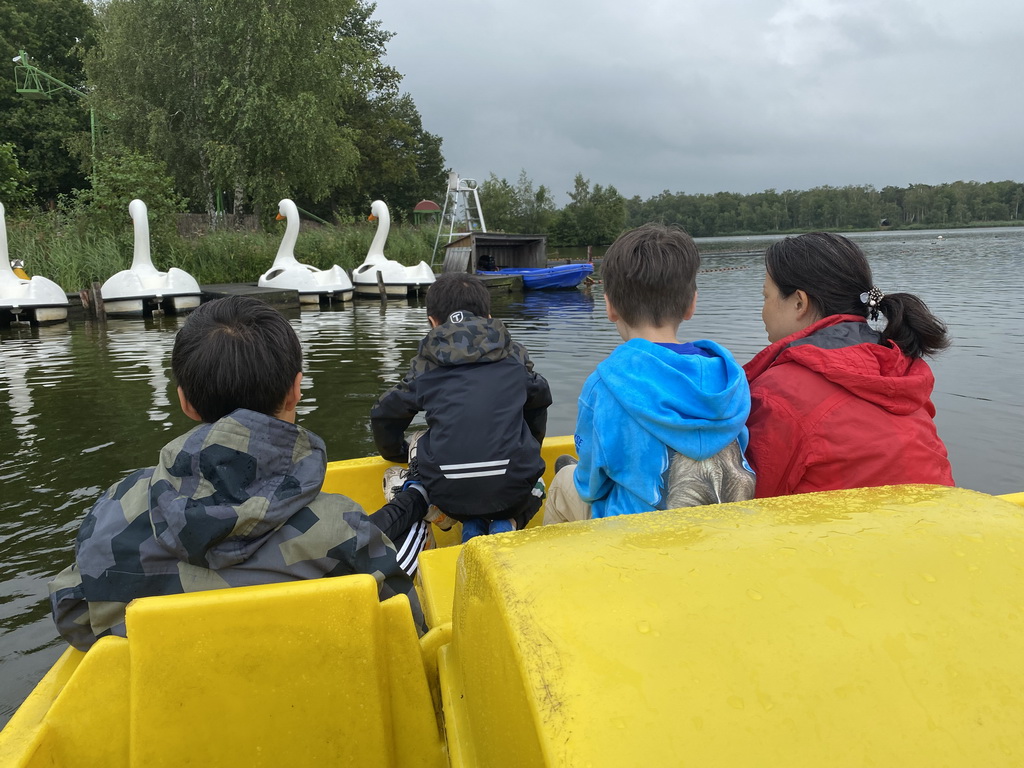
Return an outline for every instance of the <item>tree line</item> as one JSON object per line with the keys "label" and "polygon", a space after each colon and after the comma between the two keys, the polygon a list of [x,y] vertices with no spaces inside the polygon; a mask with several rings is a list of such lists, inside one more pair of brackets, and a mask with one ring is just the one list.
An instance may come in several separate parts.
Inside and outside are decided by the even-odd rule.
{"label": "tree line", "polygon": [[816,230],[849,230],[894,227],[947,227],[986,223],[1020,222],[1024,209],[1024,184],[1013,181],[987,182],[957,181],[938,185],[913,184],[906,187],[887,186],[879,190],[870,185],[836,187],[824,186],[802,191],[790,190],[779,192],[773,189],[751,194],[718,193],[711,195],[692,195],[664,192],[645,201],[635,197],[629,201],[629,222],[656,220],[681,225],[695,236],[707,236]]}
{"label": "tree line", "polygon": [[986,224],[1024,224],[1024,183],[1013,181],[988,182],[960,181],[936,185],[914,184],[904,187],[887,186],[880,190],[870,185],[824,186],[806,190],[766,191],[749,194],[728,193],[698,194],[663,192],[645,200],[638,196],[627,199],[612,186],[593,185],[578,173],[567,205],[559,209],[549,188],[542,185],[536,189],[524,170],[515,184],[492,174],[479,188],[488,228],[514,232],[546,234],[554,246],[608,245],[623,231],[651,221],[680,226],[695,237],[798,232],[816,230],[848,231],[893,228],[937,228]]}

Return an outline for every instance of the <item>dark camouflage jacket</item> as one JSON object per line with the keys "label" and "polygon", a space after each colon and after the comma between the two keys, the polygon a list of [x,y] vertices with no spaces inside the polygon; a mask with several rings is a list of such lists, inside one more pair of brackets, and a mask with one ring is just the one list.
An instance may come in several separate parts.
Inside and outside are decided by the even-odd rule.
{"label": "dark camouflage jacket", "polygon": [[381,599],[400,593],[408,594],[418,624],[422,625],[420,607],[410,579],[398,566],[393,545],[350,498],[321,492],[327,459],[323,440],[302,427],[241,408],[215,423],[199,426],[163,447],[158,466],[139,470],[108,490],[85,517],[77,534],[75,563],[60,573],[50,585],[51,605],[58,631],[71,645],[84,650],[105,634],[125,635],[125,607],[133,598],[369,572],[378,580]]}
{"label": "dark camouflage jacket", "polygon": [[387,461],[406,462],[409,448],[403,433],[418,412],[425,412],[427,431],[417,444],[417,466],[432,503],[457,520],[478,517],[500,519],[505,511],[523,506],[545,468],[539,450],[545,434],[547,409],[552,399],[547,381],[535,371],[524,346],[513,341],[502,321],[457,311],[425,336],[404,380],[379,398],[371,411],[372,430],[378,451]]}

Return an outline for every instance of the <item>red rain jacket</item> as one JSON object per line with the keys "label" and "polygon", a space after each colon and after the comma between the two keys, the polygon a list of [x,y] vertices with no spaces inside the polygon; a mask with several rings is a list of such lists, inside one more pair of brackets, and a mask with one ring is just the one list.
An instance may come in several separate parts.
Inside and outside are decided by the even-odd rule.
{"label": "red rain jacket", "polygon": [[861,316],[834,314],[765,348],[744,366],[750,386],[752,403],[748,424],[750,440],[747,456],[757,474],[756,497],[768,497],[795,493],[908,483],[954,485],[946,449],[937,434],[933,419],[936,412],[930,398],[934,384],[933,372],[924,360],[907,356],[894,344],[872,330]]}

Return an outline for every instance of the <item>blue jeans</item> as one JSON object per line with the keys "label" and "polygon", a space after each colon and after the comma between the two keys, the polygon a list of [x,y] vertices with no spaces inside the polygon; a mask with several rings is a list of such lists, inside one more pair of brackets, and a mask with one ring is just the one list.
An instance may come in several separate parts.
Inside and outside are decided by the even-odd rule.
{"label": "blue jeans", "polygon": [[493,521],[481,518],[472,518],[462,523],[462,542],[464,543],[472,538],[482,535],[509,532],[515,530],[511,520],[495,520]]}

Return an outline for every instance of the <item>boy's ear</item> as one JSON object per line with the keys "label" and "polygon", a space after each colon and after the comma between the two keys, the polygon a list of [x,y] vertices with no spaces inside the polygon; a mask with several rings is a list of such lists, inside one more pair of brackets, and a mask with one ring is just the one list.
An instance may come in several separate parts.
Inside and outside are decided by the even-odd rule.
{"label": "boy's ear", "polygon": [[432,316],[428,316],[428,320],[431,327],[432,328],[436,328],[439,324],[439,322]]}
{"label": "boy's ear", "polygon": [[301,399],[301,388],[302,374],[301,370],[296,376],[283,401],[279,412],[275,414],[276,418],[294,423],[296,415],[295,411],[298,404]]}
{"label": "boy's ear", "polygon": [[698,292],[695,290],[693,299],[688,309],[684,313],[682,320],[686,321],[690,320],[693,316],[695,312],[697,301],[698,296]]}
{"label": "boy's ear", "polygon": [[614,323],[618,322],[620,320],[620,316],[606,294],[604,298],[606,306],[606,313],[608,320]]}
{"label": "boy's ear", "polygon": [[184,414],[190,419],[201,422],[203,420],[196,410],[187,399],[181,386],[177,386],[177,392],[181,409]]}

